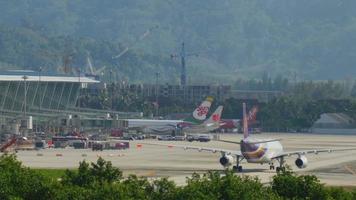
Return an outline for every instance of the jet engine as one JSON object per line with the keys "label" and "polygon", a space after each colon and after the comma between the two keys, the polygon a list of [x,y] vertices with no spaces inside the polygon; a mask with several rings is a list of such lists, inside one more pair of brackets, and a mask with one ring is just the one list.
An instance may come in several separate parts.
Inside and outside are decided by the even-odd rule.
{"label": "jet engine", "polygon": [[296,159],[295,163],[298,168],[306,168],[308,163],[308,161],[306,157],[304,156],[300,156],[300,157]]}
{"label": "jet engine", "polygon": [[232,165],[234,161],[233,156],[229,155],[225,155],[221,157],[219,161],[222,166],[227,167],[231,166]]}

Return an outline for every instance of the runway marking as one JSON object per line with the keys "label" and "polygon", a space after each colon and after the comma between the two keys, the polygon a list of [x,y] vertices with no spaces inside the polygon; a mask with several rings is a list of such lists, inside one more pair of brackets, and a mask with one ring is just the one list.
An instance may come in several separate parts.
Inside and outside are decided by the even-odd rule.
{"label": "runway marking", "polygon": [[147,177],[155,177],[156,175],[156,171],[151,171],[147,173],[146,176]]}
{"label": "runway marking", "polygon": [[355,175],[356,177],[356,172],[350,167],[347,165],[345,165],[344,168],[353,175]]}

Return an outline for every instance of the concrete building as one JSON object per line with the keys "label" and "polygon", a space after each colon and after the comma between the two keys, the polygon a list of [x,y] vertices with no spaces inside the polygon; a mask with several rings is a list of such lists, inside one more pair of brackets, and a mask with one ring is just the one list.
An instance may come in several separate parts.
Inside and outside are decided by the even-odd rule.
{"label": "concrete building", "polygon": [[25,109],[25,104],[27,112],[41,112],[61,110],[66,110],[74,108],[79,94],[80,89],[88,86],[88,84],[94,83],[98,83],[98,81],[90,79],[86,77],[76,76],[64,76],[52,74],[46,74],[30,71],[9,71],[0,73],[0,97],[0,112],[23,112]]}
{"label": "concrete building", "polygon": [[284,92],[280,91],[271,91],[253,90],[231,90],[229,96],[238,99],[246,99],[257,100],[260,102],[264,102],[264,103],[268,102],[273,99],[280,97],[284,95]]}
{"label": "concrete building", "polygon": [[[34,129],[34,131],[44,130],[53,132],[57,132],[61,129],[77,127],[75,128],[81,128],[89,122],[105,127],[112,121],[115,115],[124,118],[136,115],[138,113],[127,113],[104,110],[89,109],[77,107],[79,94],[91,84],[98,84],[99,81],[83,76],[71,76],[25,70],[17,70],[15,71],[8,71],[0,72],[0,118],[1,132],[10,133],[18,133],[18,129]],[[98,122],[92,122],[93,120]]]}
{"label": "concrete building", "polygon": [[122,87],[144,97],[155,97],[156,93],[160,96],[181,99],[188,103],[195,103],[199,101],[207,96],[213,96],[218,101],[223,101],[228,98],[244,99],[249,100],[256,100],[260,102],[267,102],[277,97],[284,95],[282,91],[267,91],[245,90],[233,90],[230,85],[188,85],[184,86],[167,84],[163,85],[147,84],[132,84],[130,85],[126,85]]}
{"label": "concrete building", "polygon": [[320,118],[315,122],[311,130],[311,132],[315,133],[330,134],[355,134],[356,136],[356,125],[355,120],[352,119],[352,118],[345,114],[341,113],[323,113],[325,114],[321,114]]}

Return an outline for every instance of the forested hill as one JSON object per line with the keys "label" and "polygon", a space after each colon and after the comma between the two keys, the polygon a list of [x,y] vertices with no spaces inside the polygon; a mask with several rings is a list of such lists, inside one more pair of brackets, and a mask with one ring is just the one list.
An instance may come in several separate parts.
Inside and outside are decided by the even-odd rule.
{"label": "forested hill", "polygon": [[[171,54],[179,53],[181,41],[185,41],[188,53],[198,54],[187,59],[189,80],[192,84],[198,81],[231,82],[238,77],[260,77],[265,72],[274,75],[281,74],[289,78],[306,79],[340,79],[354,76],[356,70],[356,0],[235,0],[157,0],[153,1],[141,0],[15,0],[2,0],[0,4],[0,65],[4,68],[14,67],[33,69],[43,66],[53,70],[63,64],[63,55],[71,55],[71,66],[85,68],[87,54],[91,57],[94,66],[98,68],[105,66],[114,71],[113,75],[133,81],[154,81],[156,72],[160,72],[162,80],[177,83],[179,78],[179,61],[171,58]],[[127,53],[118,59],[112,59],[127,46],[131,47]],[[150,34],[144,34],[149,28],[158,27],[153,29]],[[131,45],[140,37],[145,37],[135,45]]]}

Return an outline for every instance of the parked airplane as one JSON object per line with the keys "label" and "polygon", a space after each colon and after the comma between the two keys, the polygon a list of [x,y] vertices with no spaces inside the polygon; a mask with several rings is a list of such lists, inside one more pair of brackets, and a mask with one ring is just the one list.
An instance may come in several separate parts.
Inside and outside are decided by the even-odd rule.
{"label": "parked airplane", "polygon": [[198,124],[194,124],[189,122],[183,122],[178,124],[177,127],[181,129],[190,133],[205,133],[210,132],[219,128],[221,124],[220,125],[220,121],[223,109],[223,106],[218,106],[218,108],[211,114],[209,118],[202,123]]}
{"label": "parked airplane", "polygon": [[[223,130],[226,132],[231,131],[235,129],[239,129],[240,128],[241,120],[239,119],[221,119],[219,130]],[[256,123],[256,118],[258,110],[258,108],[257,106],[253,106],[253,108],[249,111],[248,116],[248,125]]]}
{"label": "parked airplane", "polygon": [[[242,170],[241,161],[245,160],[250,163],[270,164],[270,169],[274,169],[278,172],[285,170],[285,157],[293,156],[297,156],[295,161],[295,165],[299,168],[303,168],[307,167],[308,163],[307,157],[304,155],[312,153],[316,154],[321,153],[330,153],[336,151],[341,151],[356,150],[356,148],[340,149],[325,149],[317,150],[319,149],[291,151],[289,152],[284,151],[279,139],[257,139],[250,136],[248,132],[248,126],[246,112],[246,105],[244,102],[243,107],[243,125],[244,131],[243,138],[240,142],[228,141],[221,141],[224,142],[239,144],[240,146],[240,151],[213,148],[199,147],[193,146],[173,145],[169,145],[169,147],[178,147],[186,149],[184,150],[191,149],[202,151],[207,151],[215,153],[220,152],[222,157],[218,160],[223,167],[227,168],[233,165],[233,169],[239,172],[243,171]],[[275,168],[274,162],[278,162],[279,166]],[[152,145],[161,145],[163,144],[158,144],[146,143]]]}
{"label": "parked airplane", "polygon": [[141,132],[154,133],[171,133],[175,132],[180,125],[180,124],[199,125],[204,123],[211,106],[213,99],[213,97],[208,97],[193,111],[191,116],[185,119],[181,120],[165,120],[137,119],[130,119],[122,120],[125,125],[126,123],[126,128],[133,130],[136,130]]}

